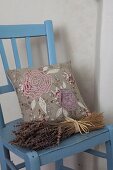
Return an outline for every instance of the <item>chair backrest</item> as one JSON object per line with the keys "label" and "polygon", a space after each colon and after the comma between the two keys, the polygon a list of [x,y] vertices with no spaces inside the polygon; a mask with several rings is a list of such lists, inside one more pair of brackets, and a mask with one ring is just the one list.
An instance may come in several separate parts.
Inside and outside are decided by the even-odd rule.
{"label": "chair backrest", "polygon": [[[53,28],[52,21],[48,20],[42,24],[38,24],[22,25],[0,25],[0,57],[1,57],[4,69],[6,72],[9,68],[9,66],[5,50],[4,45],[2,40],[5,39],[10,39],[11,41],[11,42],[16,68],[21,68],[21,65],[18,50],[17,46],[16,39],[21,38],[25,38],[26,48],[28,64],[28,67],[32,67],[33,63],[32,62],[32,52],[31,48],[30,39],[32,37],[36,37],[45,36],[47,41],[48,60],[48,63],[51,64],[55,64],[56,62],[56,56],[54,40]],[[0,87],[0,94],[7,93],[5,92],[10,92],[14,90],[10,82],[7,79],[8,83],[8,84]]]}

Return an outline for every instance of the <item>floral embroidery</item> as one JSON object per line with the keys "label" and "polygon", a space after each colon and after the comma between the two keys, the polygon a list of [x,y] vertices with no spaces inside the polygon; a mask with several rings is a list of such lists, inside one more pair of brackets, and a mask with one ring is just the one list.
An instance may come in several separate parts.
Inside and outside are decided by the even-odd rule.
{"label": "floral embroidery", "polygon": [[24,75],[24,79],[23,84],[21,89],[22,89],[25,96],[30,97],[33,99],[35,99],[41,97],[42,94],[45,93],[49,92],[50,89],[52,84],[52,79],[51,75],[48,75],[43,72],[42,72],[38,70],[31,70],[27,72]]}
{"label": "floral embroidery", "polygon": [[57,94],[57,99],[62,107],[68,110],[69,111],[74,111],[76,109],[77,105],[77,100],[74,94],[71,90],[67,89],[61,89],[57,92],[56,96]]}

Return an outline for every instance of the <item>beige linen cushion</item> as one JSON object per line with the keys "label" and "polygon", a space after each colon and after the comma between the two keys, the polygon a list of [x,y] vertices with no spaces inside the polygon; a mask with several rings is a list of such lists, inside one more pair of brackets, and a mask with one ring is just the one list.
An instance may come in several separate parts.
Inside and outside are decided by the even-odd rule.
{"label": "beige linen cushion", "polygon": [[81,96],[75,80],[73,75],[70,63],[65,63],[63,64],[51,65],[38,68],[39,69],[31,68],[25,68],[14,70],[10,70],[7,72],[8,76],[12,83],[17,93],[23,117],[25,121],[30,121],[35,119],[42,120],[44,119],[49,120],[62,120],[66,116],[73,118],[77,118],[77,119],[85,115],[89,112],[87,107],[84,102]]}

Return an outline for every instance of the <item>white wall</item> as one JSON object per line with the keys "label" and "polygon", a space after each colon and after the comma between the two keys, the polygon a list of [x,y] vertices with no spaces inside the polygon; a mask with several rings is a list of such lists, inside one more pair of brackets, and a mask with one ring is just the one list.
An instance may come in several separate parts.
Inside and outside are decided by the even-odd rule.
{"label": "white wall", "polygon": [[[94,90],[99,90],[99,94],[103,94],[99,87],[100,87],[98,83],[97,78],[98,72],[95,76],[95,60],[96,62],[100,59],[98,57],[94,58],[97,54],[96,36],[99,35],[98,29],[95,29],[99,26],[100,20],[100,2],[96,0],[86,0],[88,1],[80,0],[76,0],[72,1],[66,0],[50,0],[46,1],[42,0],[21,0],[23,1],[17,0],[9,0],[11,1],[4,0],[0,0],[0,24],[12,24],[35,23],[40,23],[46,19],[52,19],[54,24],[55,32],[55,36],[56,46],[58,61],[61,62],[71,59],[73,66],[74,71],[76,71],[76,77],[82,93],[88,106],[93,110],[95,106],[94,97]],[[72,157],[65,159],[65,163],[69,165],[75,169],[76,168],[80,170],[91,169],[98,169],[98,160],[89,156],[79,153],[77,157]],[[20,109],[18,104],[17,99],[15,94],[8,94],[8,96],[0,96],[0,102],[2,102],[6,120],[8,121],[12,119],[16,118],[20,116]],[[38,41],[33,41],[32,44],[35,52],[33,54],[35,66],[43,63],[40,59],[38,64],[37,57],[36,52],[38,51],[40,55],[45,54],[41,48],[41,52],[34,43]],[[14,65],[11,52],[9,52],[10,56],[9,57],[9,61],[11,68],[15,66]],[[42,168],[44,169],[52,169],[54,165],[49,165]],[[26,55],[22,48],[21,49],[22,44],[19,45],[22,56]],[[100,66],[96,64],[96,69],[99,70]],[[100,169],[104,169],[100,161]],[[17,163],[18,159],[13,156]],[[46,63],[46,59],[44,57],[44,64]],[[41,44],[43,45],[43,40],[41,40]],[[1,76],[0,80],[3,80]],[[7,100],[9,96],[10,100]],[[10,45],[8,45],[9,50]],[[98,103],[100,106],[100,101]],[[96,80],[96,83],[93,82]]]}
{"label": "white wall", "polygon": [[100,55],[100,75],[99,90],[99,107],[100,111],[103,111],[105,115],[106,121],[106,122],[111,123],[113,123],[113,8],[112,10],[113,5],[113,1],[111,0],[109,0],[109,2],[105,0],[103,0],[102,22],[101,35]]}

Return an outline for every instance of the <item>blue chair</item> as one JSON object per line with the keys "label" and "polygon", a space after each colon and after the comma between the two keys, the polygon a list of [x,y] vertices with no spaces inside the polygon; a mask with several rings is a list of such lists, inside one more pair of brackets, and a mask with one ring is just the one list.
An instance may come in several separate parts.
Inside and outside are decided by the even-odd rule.
{"label": "blue chair", "polygon": [[[72,170],[69,168],[64,166],[63,163],[63,158],[67,157],[80,152],[86,152],[95,156],[100,157],[107,159],[107,166],[108,170],[113,170],[113,126],[111,125],[107,126],[104,128],[100,130],[91,132],[88,134],[83,134],[85,135],[78,134],[69,138],[64,141],[58,146],[53,148],[41,150],[42,151],[33,151],[15,146],[14,146],[9,143],[12,139],[13,138],[12,133],[15,124],[19,121],[21,121],[21,119],[9,122],[10,123],[5,124],[1,105],[0,106],[0,158],[2,170],[17,170],[26,167],[26,170],[40,170],[40,166],[53,162],[55,162],[55,166],[56,170]],[[16,68],[21,68],[21,66],[18,51],[16,42],[16,38],[25,38],[26,44],[27,57],[28,61],[28,66],[32,68],[32,54],[30,42],[30,38],[33,37],[45,36],[47,40],[48,58],[49,64],[55,64],[56,62],[56,56],[54,43],[54,39],[52,21],[49,21],[49,20],[44,22],[44,24],[28,25],[10,25],[6,26],[2,25],[0,27],[0,54],[3,64],[5,70],[9,70],[9,67],[6,56],[5,49],[3,44],[2,39],[10,39],[11,41],[14,56]],[[14,165],[10,158],[10,151],[12,152],[24,160],[24,162],[17,165]],[[6,93],[9,92],[14,91],[9,81],[8,80],[8,84],[0,87],[0,94]],[[103,153],[99,151],[97,151],[93,149],[96,145],[101,144],[105,143],[106,149],[106,153]]]}

